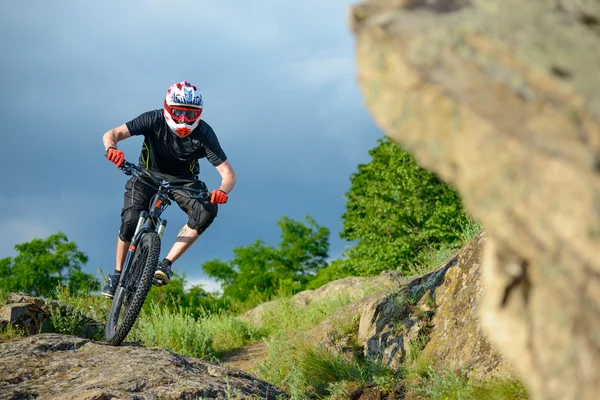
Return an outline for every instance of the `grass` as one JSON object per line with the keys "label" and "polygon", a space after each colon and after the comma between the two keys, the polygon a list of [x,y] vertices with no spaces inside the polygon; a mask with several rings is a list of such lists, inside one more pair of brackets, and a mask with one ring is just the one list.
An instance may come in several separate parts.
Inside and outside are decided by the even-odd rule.
{"label": "grass", "polygon": [[423,252],[416,262],[414,261],[405,268],[407,274],[415,276],[428,273],[438,268],[447,258],[470,242],[476,235],[482,231],[482,227],[476,220],[470,220],[464,225],[459,228],[456,233],[460,240],[459,242],[453,245],[444,245],[438,248],[431,248]]}
{"label": "grass", "polygon": [[132,330],[128,336],[128,340],[140,341],[147,346],[160,346],[179,354],[202,358],[215,361],[217,357],[213,344],[213,339],[200,323],[184,309],[180,308],[173,310],[153,304],[150,311],[142,313],[138,318]]}
{"label": "grass", "polygon": [[[92,295],[89,291],[84,293],[72,294],[69,287],[57,286],[55,294],[56,300],[72,308],[56,307],[51,308],[49,321],[50,325],[50,330],[57,333],[85,337],[96,340],[102,340],[104,335],[103,327],[108,315],[108,307],[104,298],[99,296]],[[97,324],[89,324],[89,319],[95,320]]]}
{"label": "grass", "polygon": [[203,312],[201,318],[195,318],[190,311],[180,307],[173,308],[161,307],[155,304],[151,304],[150,311],[146,311],[141,314],[129,335],[128,340],[140,341],[143,345],[164,347],[177,353],[215,361],[225,352],[242,347],[259,340],[264,336],[259,329],[250,325],[236,316],[228,312],[213,313]]}
{"label": "grass", "polygon": [[[357,300],[360,296],[354,296],[347,294],[341,294],[331,298],[312,302],[307,306],[296,304],[291,298],[279,299],[273,307],[268,309],[263,313],[259,327],[265,337],[269,337],[283,331],[307,331],[318,325],[330,315],[336,311]],[[369,289],[366,289],[366,293],[369,294]]]}
{"label": "grass", "polygon": [[430,365],[416,377],[412,377],[412,384],[407,387],[407,400],[418,400],[422,399],[435,400],[477,400],[481,399],[492,400],[525,400],[529,398],[527,390],[523,384],[517,379],[503,378],[477,379],[471,379],[464,373],[448,370],[438,371]]}
{"label": "grass", "polygon": [[24,332],[18,328],[10,324],[5,325],[7,326],[1,327],[0,328],[0,343],[24,337]]}
{"label": "grass", "polygon": [[267,358],[255,366],[254,371],[259,378],[272,383],[288,392],[292,399],[319,398],[329,396],[337,396],[348,395],[350,391],[370,386],[379,383],[383,390],[390,390],[399,383],[397,374],[385,365],[374,361],[365,360],[358,349],[344,354],[334,353],[316,346],[306,335],[299,333],[292,336],[285,333],[281,333],[266,340],[267,350]]}
{"label": "grass", "polygon": [[151,304],[150,310],[141,313],[127,339],[133,341],[138,341],[145,345],[164,347],[177,353],[212,360],[216,360],[226,352],[275,336],[286,331],[306,331],[317,325],[333,312],[353,301],[353,297],[341,295],[305,306],[295,304],[289,299],[279,300],[274,307],[266,310],[261,323],[256,326],[252,325],[233,314],[225,311],[217,313],[204,311],[199,318],[195,318],[190,311],[182,307],[169,308]]}
{"label": "grass", "polygon": [[405,361],[401,369],[405,400],[528,400],[529,396],[526,388],[518,379],[510,378],[499,378],[493,377],[486,379],[471,378],[464,371],[460,372],[447,369],[438,370],[434,367],[431,359],[422,350],[428,338],[421,336],[417,342],[411,344]]}

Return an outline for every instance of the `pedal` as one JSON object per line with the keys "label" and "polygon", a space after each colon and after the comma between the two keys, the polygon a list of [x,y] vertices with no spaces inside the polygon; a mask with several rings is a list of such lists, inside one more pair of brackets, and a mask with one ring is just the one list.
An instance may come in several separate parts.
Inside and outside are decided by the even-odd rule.
{"label": "pedal", "polygon": [[153,285],[158,286],[163,286],[169,283],[169,279],[167,275],[163,272],[161,271],[157,271],[154,273],[153,280]]}

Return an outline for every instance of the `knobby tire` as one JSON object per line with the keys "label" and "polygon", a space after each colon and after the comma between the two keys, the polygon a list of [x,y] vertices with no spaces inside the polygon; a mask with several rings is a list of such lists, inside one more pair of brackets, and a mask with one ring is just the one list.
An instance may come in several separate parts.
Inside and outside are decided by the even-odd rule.
{"label": "knobby tire", "polygon": [[[141,310],[147,295],[151,288],[153,278],[158,262],[160,250],[160,238],[156,232],[147,232],[142,237],[135,252],[127,278],[127,282],[124,282],[124,287],[119,284],[114,296],[112,302],[105,329],[105,340],[110,345],[117,346],[124,340],[133,326]],[[125,305],[124,309],[122,309],[123,302]],[[123,318],[119,322],[119,317]]]}

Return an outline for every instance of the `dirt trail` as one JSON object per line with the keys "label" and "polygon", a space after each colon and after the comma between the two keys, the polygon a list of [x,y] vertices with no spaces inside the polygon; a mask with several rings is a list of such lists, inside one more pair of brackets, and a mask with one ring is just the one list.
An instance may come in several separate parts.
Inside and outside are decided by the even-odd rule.
{"label": "dirt trail", "polygon": [[237,368],[248,373],[258,362],[260,362],[266,358],[266,346],[264,342],[258,342],[239,349],[236,349],[226,353],[221,358],[221,363],[225,365]]}

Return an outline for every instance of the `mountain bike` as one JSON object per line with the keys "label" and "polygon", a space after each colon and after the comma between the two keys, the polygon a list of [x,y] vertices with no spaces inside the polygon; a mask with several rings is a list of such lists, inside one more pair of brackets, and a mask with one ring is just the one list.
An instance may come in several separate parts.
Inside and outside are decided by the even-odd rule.
{"label": "mountain bike", "polygon": [[160,216],[171,203],[173,190],[188,191],[190,198],[207,199],[208,194],[204,191],[188,187],[174,185],[164,179],[160,179],[148,171],[124,160],[120,168],[126,175],[132,175],[140,179],[140,181],[153,187],[157,192],[152,198],[148,211],[141,211],[139,217],[135,231],[124,262],[118,286],[113,297],[105,328],[105,341],[110,345],[117,346],[124,340],[133,326],[141,310],[146,297],[152,286],[152,282],[158,263],[162,237],[168,221]]}

